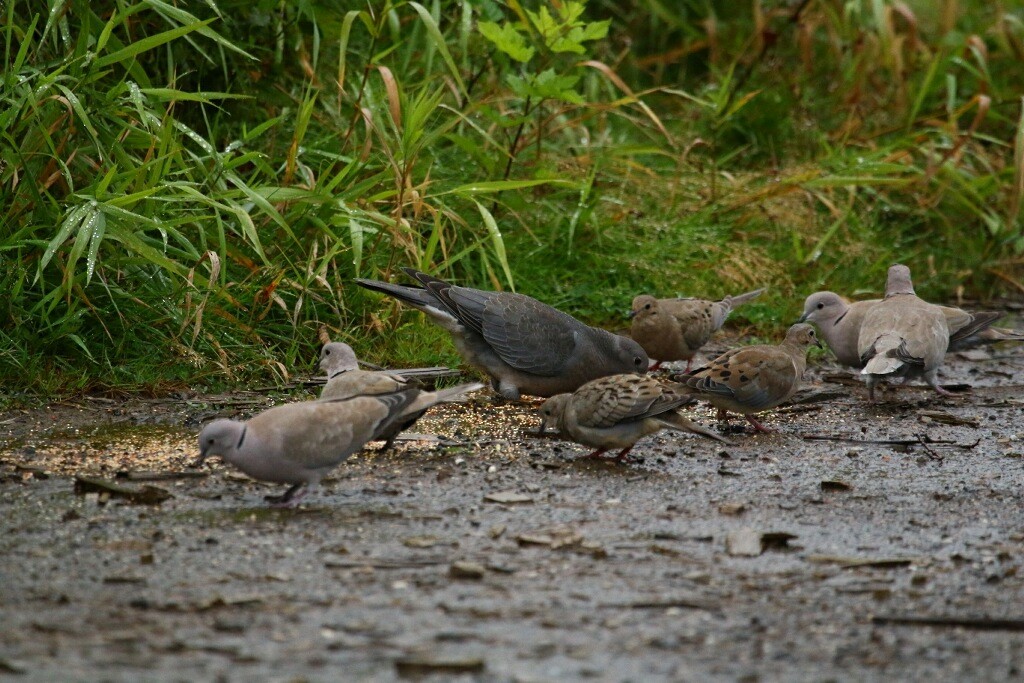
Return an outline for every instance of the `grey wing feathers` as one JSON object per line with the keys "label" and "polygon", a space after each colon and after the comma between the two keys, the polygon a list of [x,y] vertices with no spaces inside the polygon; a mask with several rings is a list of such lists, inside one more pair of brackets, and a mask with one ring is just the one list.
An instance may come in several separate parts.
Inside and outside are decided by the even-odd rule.
{"label": "grey wing feathers", "polygon": [[526,296],[506,293],[490,298],[482,316],[483,337],[505,363],[521,371],[542,376],[555,376],[564,371],[566,365],[573,357],[581,338],[589,329],[569,316]]}

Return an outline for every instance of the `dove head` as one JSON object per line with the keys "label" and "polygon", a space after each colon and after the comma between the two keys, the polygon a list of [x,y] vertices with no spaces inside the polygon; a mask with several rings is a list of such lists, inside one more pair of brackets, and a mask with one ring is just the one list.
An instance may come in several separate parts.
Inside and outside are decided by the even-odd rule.
{"label": "dove head", "polygon": [[200,457],[196,464],[203,462],[210,455],[216,454],[229,461],[244,441],[246,430],[245,423],[227,419],[218,419],[205,426],[199,436]]}
{"label": "dove head", "polygon": [[355,353],[349,345],[341,342],[331,342],[324,345],[321,351],[319,366],[322,371],[326,372],[329,377],[340,372],[358,369],[358,362]]}
{"label": "dove head", "polygon": [[901,264],[893,264],[888,270],[886,289],[885,295],[887,298],[894,295],[908,294],[912,295],[915,294],[909,267]]}
{"label": "dove head", "polygon": [[630,312],[628,317],[632,319],[637,317],[644,318],[657,315],[659,311],[658,299],[650,295],[639,295],[633,299]]}
{"label": "dove head", "polygon": [[813,345],[823,349],[823,347],[814,329],[810,324],[804,323],[799,323],[790,327],[787,333],[784,344],[794,345],[802,349]]}
{"label": "dove head", "polygon": [[613,335],[613,353],[618,361],[616,371],[622,373],[646,374],[650,363],[649,357],[640,344],[628,337],[620,335]]}
{"label": "dove head", "polygon": [[568,393],[563,393],[548,398],[541,406],[539,410],[541,418],[541,422],[538,433],[544,434],[549,428],[557,426],[570,400],[572,395]]}
{"label": "dove head", "polygon": [[798,319],[797,323],[811,322],[820,326],[835,325],[848,309],[848,304],[836,293],[829,291],[821,291],[806,297],[802,316]]}

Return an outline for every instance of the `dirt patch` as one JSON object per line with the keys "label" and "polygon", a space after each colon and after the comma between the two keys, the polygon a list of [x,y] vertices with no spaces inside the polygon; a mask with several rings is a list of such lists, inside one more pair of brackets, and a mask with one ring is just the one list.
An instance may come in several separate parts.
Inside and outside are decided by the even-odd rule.
{"label": "dirt patch", "polygon": [[[754,434],[734,422],[733,446],[665,432],[641,442],[628,465],[578,459],[585,447],[529,436],[537,422],[531,405],[498,405],[485,398],[431,413],[415,430],[439,438],[399,442],[394,453],[363,452],[346,463],[298,510],[268,510],[261,496],[281,489],[250,481],[219,463],[193,469],[199,422],[218,414],[251,414],[280,399],[259,394],[119,403],[88,401],[0,415],[6,443],[0,452],[0,622],[0,671],[33,680],[413,679],[431,675],[462,680],[896,680],[1005,680],[1024,672],[1024,348],[1007,346],[948,358],[943,382],[974,387],[948,400],[920,387],[899,388],[878,405],[866,404],[863,388],[825,380],[840,369],[818,359],[796,403],[764,417],[780,434]],[[155,506],[93,490],[75,493],[74,475],[92,475],[131,489],[151,485],[174,496]],[[700,407],[691,416],[710,425],[713,411]]]}

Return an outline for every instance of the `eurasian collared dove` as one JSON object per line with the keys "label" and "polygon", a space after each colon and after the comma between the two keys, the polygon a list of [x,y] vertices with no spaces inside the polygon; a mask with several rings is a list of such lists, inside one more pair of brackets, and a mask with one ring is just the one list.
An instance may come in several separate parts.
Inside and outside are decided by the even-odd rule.
{"label": "eurasian collared dove", "polygon": [[922,376],[941,396],[950,394],[938,384],[937,373],[949,344],[950,335],[946,317],[939,307],[924,301],[915,295],[909,268],[901,264],[895,264],[888,269],[885,298],[869,310],[864,317],[858,339],[858,351],[863,367],[860,373],[866,376],[870,402],[874,400],[874,388],[879,380],[885,378]]}
{"label": "eurasian collared dove", "polygon": [[[320,400],[343,399],[361,395],[378,395],[394,393],[409,388],[418,388],[418,384],[409,381],[401,375],[360,369],[356,355],[349,345],[341,342],[329,342],[321,349],[319,366],[327,375],[328,380],[321,392]],[[426,410],[410,415],[405,419],[395,421],[376,437],[385,441],[382,451],[390,448],[398,434],[412,426]]]}
{"label": "eurasian collared dove", "polygon": [[821,346],[811,324],[797,324],[790,327],[781,345],[754,345],[731,350],[714,359],[706,366],[687,374],[672,376],[673,380],[683,383],[722,412],[731,411],[744,415],[757,431],[771,431],[754,418],[753,414],[772,408],[788,400],[797,390],[806,367],[806,354],[811,345]]}
{"label": "eurasian collared dove", "polygon": [[522,294],[485,291],[454,285],[406,267],[405,272],[423,286],[407,286],[372,280],[356,279],[359,285],[394,297],[426,313],[430,319],[450,333],[457,349],[465,360],[491,377],[493,387],[505,399],[516,400],[523,394],[545,397],[573,391],[592,379],[613,374],[646,372],[649,361],[641,346],[630,339],[587,325],[554,308]]}
{"label": "eurasian collared dove", "polygon": [[559,394],[546,400],[540,408],[542,433],[554,425],[561,433],[576,442],[596,448],[588,457],[596,457],[611,449],[621,449],[616,458],[621,461],[640,438],[666,428],[696,433],[721,441],[727,441],[720,436],[692,422],[678,413],[676,409],[693,400],[688,394],[649,377],[632,374],[618,374],[593,380],[578,388],[575,392]]}
{"label": "eurasian collared dove", "polygon": [[694,355],[724,323],[733,309],[760,295],[765,290],[760,289],[735,296],[728,296],[717,302],[698,298],[680,298],[658,299],[649,295],[639,295],[633,299],[630,315],[632,323],[630,336],[641,345],[650,358],[657,361],[651,369],[656,369],[665,361],[687,360],[686,373],[691,370]]}
{"label": "eurasian collared dove", "polygon": [[472,383],[434,392],[423,392],[414,388],[377,396],[358,396],[346,399],[308,401],[281,405],[269,409],[246,421],[218,419],[205,426],[199,435],[200,461],[215,453],[254,479],[292,485],[282,496],[267,497],[272,503],[294,504],[316,486],[327,473],[371,440],[378,438],[392,424],[441,402],[458,400],[465,394],[483,387],[481,383]]}
{"label": "eurasian collared dove", "polygon": [[[878,299],[849,302],[835,292],[821,291],[806,297],[803,313],[798,322],[813,322],[819,327],[821,337],[833,351],[838,362],[851,367],[862,368],[857,346],[861,326],[865,315],[882,300]],[[1002,341],[1024,341],[1024,333],[990,326],[1003,315],[995,312],[982,312],[972,313],[956,307],[939,306],[945,316],[950,334],[948,351],[956,351]]]}

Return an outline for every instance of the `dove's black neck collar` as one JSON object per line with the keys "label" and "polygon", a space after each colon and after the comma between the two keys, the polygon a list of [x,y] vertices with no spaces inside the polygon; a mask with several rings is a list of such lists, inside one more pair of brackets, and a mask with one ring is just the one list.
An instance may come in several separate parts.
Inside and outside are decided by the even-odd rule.
{"label": "dove's black neck collar", "polygon": [[332,379],[351,370],[351,369],[346,368],[348,369],[342,369],[337,371],[333,373],[328,376],[328,380]]}
{"label": "dove's black neck collar", "polygon": [[848,313],[849,313],[849,309],[848,308],[845,312],[834,321],[833,326],[837,326],[843,318],[845,318]]}
{"label": "dove's black neck collar", "polygon": [[243,429],[240,436],[238,443],[236,445],[236,450],[240,449],[244,442],[247,432],[247,425],[243,425]]}

